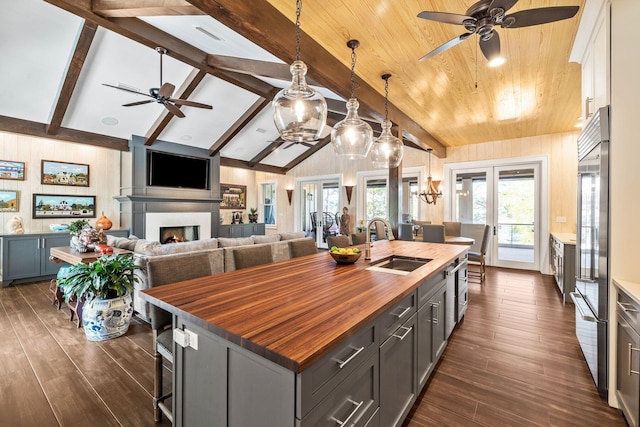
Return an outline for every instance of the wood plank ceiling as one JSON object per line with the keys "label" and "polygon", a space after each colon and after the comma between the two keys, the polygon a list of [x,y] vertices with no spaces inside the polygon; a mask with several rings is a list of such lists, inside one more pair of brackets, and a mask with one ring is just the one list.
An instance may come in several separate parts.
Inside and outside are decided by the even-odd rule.
{"label": "wood plank ceiling", "polygon": [[[433,148],[436,155],[446,157],[446,147],[572,131],[580,114],[580,64],[567,62],[577,29],[584,0],[520,0],[509,12],[538,7],[576,5],[582,7],[576,17],[560,22],[519,29],[498,29],[506,64],[498,68],[489,68],[478,48],[476,36],[426,61],[417,61],[426,53],[465,31],[461,26],[431,22],[415,17],[420,11],[429,10],[463,14],[474,1],[410,0],[401,2],[386,0],[362,0],[355,2],[327,0],[304,2],[301,19],[301,56],[309,68],[309,78],[316,85],[327,88],[345,99],[349,97],[351,52],[345,42],[354,38],[362,42],[357,54],[358,87],[355,94],[361,105],[360,114],[371,121],[376,131],[383,116],[384,85],[380,75],[391,72],[389,117],[402,132],[405,144],[418,149]],[[173,97],[188,97],[208,73],[260,97],[209,149],[211,156],[218,153],[261,111],[267,107],[278,89],[258,77],[288,76],[288,65],[295,57],[295,0],[253,0],[249,2],[233,0],[83,0],[45,0],[86,20],[49,123],[43,128],[40,124],[1,118],[0,129],[87,142],[87,135],[60,126],[97,27],[101,26],[151,48],[162,46],[168,49],[170,56],[195,68]],[[195,15],[207,14],[287,63],[280,64],[209,54],[143,21],[139,17]],[[223,165],[284,173],[329,143],[326,138],[283,167],[264,165],[261,161],[284,143],[278,139],[269,143],[249,161],[222,158]],[[174,116],[163,112],[145,134],[148,146],[154,143]],[[329,124],[335,124],[344,115],[344,102],[329,99]],[[126,150],[126,141],[110,138],[108,144]],[[96,134],[88,142],[105,145]]]}

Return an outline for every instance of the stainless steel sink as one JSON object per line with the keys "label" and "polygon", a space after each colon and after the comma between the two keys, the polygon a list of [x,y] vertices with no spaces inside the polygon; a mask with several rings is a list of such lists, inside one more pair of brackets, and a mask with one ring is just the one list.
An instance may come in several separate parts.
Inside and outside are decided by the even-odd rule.
{"label": "stainless steel sink", "polygon": [[384,272],[396,274],[405,275],[426,264],[432,260],[430,259],[405,256],[393,255],[388,257],[387,257],[373,263],[366,269],[368,270]]}

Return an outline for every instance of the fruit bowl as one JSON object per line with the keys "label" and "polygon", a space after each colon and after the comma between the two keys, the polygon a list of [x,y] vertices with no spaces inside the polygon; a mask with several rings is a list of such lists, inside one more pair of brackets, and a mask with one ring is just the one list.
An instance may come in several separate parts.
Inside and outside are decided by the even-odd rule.
{"label": "fruit bowl", "polygon": [[356,262],[361,256],[362,252],[355,253],[351,254],[343,254],[339,253],[329,252],[329,253],[333,259],[334,259],[337,264],[352,264]]}

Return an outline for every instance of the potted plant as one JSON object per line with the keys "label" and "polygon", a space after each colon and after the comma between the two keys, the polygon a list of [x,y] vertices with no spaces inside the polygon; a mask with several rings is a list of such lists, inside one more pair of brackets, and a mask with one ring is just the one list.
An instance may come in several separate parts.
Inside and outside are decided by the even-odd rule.
{"label": "potted plant", "polygon": [[129,255],[119,255],[103,256],[88,264],[81,263],[73,265],[69,268],[67,275],[59,281],[65,300],[82,304],[81,310],[76,312],[82,317],[82,322],[87,339],[91,341],[100,341],[120,336],[127,332],[133,311],[132,302],[132,293],[135,282],[139,281],[134,271],[140,268]]}
{"label": "potted plant", "polygon": [[250,208],[250,213],[248,214],[248,218],[250,223],[257,223],[258,219],[258,212],[256,208]]}
{"label": "potted plant", "polygon": [[80,219],[80,220],[73,221],[68,225],[67,229],[72,236],[78,236],[84,227],[89,225],[88,221],[84,219]]}

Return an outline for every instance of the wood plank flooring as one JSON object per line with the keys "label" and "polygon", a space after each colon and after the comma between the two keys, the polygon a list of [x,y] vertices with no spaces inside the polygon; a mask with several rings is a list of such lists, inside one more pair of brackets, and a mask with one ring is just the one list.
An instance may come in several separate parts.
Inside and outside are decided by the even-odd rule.
{"label": "wood plank flooring", "polygon": [[[404,427],[441,426],[626,426],[622,414],[599,399],[573,332],[573,306],[563,304],[551,277],[529,272],[488,268],[486,285],[470,283],[470,303],[466,317],[454,333],[438,369],[405,423]],[[56,426],[154,426],[151,396],[153,384],[151,333],[147,325],[135,318],[126,336],[99,343],[87,341],[82,330],[69,321],[66,307],[58,311],[51,303],[47,281],[0,289],[0,425],[9,427]]]}

